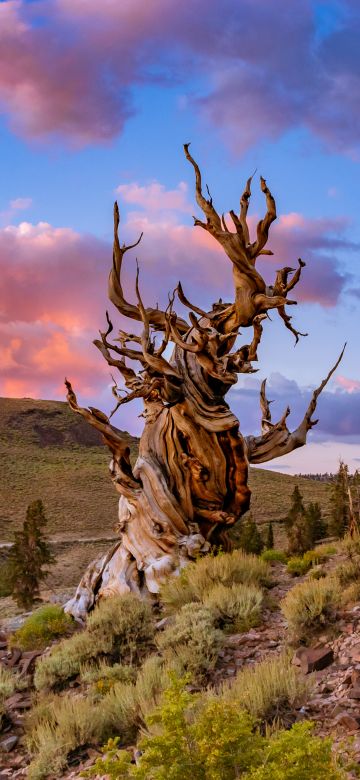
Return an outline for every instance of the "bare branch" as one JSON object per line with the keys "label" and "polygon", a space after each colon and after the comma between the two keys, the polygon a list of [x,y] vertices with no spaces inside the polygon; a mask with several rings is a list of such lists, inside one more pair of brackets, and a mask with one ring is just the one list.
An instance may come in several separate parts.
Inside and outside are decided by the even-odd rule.
{"label": "bare branch", "polygon": [[287,429],[286,419],[290,411],[288,407],[279,422],[273,425],[270,423],[270,419],[266,417],[266,422],[268,430],[261,436],[255,437],[249,435],[246,439],[248,459],[250,463],[259,463],[266,462],[275,458],[289,453],[305,444],[307,438],[307,434],[319,421],[311,419],[315,411],[317,404],[317,400],[320,394],[325,387],[338,366],[343,356],[346,345],[345,344],[338,359],[318,388],[313,392],[312,397],[303,419],[297,429],[292,432]]}

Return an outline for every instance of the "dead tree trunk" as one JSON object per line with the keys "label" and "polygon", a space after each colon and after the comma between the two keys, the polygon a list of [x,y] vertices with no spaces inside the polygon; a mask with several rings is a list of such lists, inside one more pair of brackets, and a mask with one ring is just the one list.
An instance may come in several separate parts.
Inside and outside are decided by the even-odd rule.
{"label": "dead tree trunk", "polygon": [[[136,305],[125,301],[121,280],[122,259],[131,246],[119,245],[119,211],[115,202],[113,264],[109,279],[109,298],[121,314],[143,323],[141,336],[119,331],[115,344],[109,340],[113,325],[107,314],[107,329],[95,343],[109,365],[119,371],[126,390],[115,389],[117,404],[114,411],[122,404],[139,397],[143,398],[145,423],[137,461],[132,470],[127,444],[106,415],[94,408],[80,408],[70,382],[66,381],[70,407],[101,432],[112,456],[110,466],[111,478],[120,496],[118,525],[119,541],[105,556],[91,564],[81,580],[75,596],[65,608],[78,619],[83,619],[99,597],[131,590],[140,594],[155,594],[169,575],[178,573],[189,560],[215,547],[230,548],[227,531],[249,507],[248,464],[268,461],[305,444],[307,433],[316,423],[312,418],[319,395],[339,363],[341,357],[315,392],[300,426],[291,433],[287,427],[288,408],[278,423],[273,424],[263,382],[261,390],[262,435],[243,438],[238,421],[224,399],[227,392],[237,381],[238,373],[252,373],[267,311],[275,308],[297,341],[302,334],[293,327],[284,306],[296,304],[286,296],[299,280],[304,263],[299,259],[297,271],[288,266],[278,271],[273,286],[268,288],[255,266],[258,255],[273,254],[265,248],[270,226],[276,217],[275,201],[262,177],[259,182],[266,199],[267,213],[258,225],[256,239],[251,243],[247,221],[247,214],[251,192],[251,177],[241,197],[239,214],[229,211],[234,230],[230,230],[213,206],[212,199],[203,196],[200,170],[185,144],[185,155],[195,171],[196,199],[206,221],[194,219],[195,224],[210,233],[221,245],[232,263],[235,293],[233,303],[216,302],[208,313],[188,301],[179,282],[165,311],[144,307],[139,287],[139,270],[136,275]],[[251,343],[235,347],[239,329],[252,328]],[[173,309],[176,295],[189,312],[188,321],[178,318]],[[163,357],[169,342],[175,344],[171,359]],[[127,364],[126,359],[139,362],[141,370],[137,372]],[[157,332],[162,333],[161,344],[154,338]]]}

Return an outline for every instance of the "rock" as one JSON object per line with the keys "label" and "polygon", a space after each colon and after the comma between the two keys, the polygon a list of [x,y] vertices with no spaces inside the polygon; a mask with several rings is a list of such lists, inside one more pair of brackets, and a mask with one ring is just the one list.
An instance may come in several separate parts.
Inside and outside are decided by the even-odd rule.
{"label": "rock", "polygon": [[332,663],[333,663],[334,657],[333,650],[328,647],[322,647],[320,648],[299,648],[295,653],[293,659],[293,663],[300,666],[303,673],[306,674],[310,673],[314,671],[319,671],[324,669]]}
{"label": "rock", "polygon": [[355,717],[353,714],[348,712],[344,710],[337,715],[335,719],[335,724],[343,726],[346,730],[353,731],[358,730],[360,723],[360,718]]}
{"label": "rock", "polygon": [[1,741],[0,744],[0,749],[4,752],[11,752],[17,744],[18,742],[18,737],[16,736],[9,736]]}
{"label": "rock", "polygon": [[30,651],[23,653],[19,666],[20,666],[22,675],[30,674],[34,671],[36,659],[42,654],[41,651]]}
{"label": "rock", "polygon": [[360,643],[357,644],[353,646],[354,647],[349,648],[348,653],[351,658],[353,662],[358,663],[360,662]]}
{"label": "rock", "polygon": [[359,700],[360,698],[360,687],[358,684],[358,686],[351,688],[348,694],[349,698]]}
{"label": "rock", "polygon": [[14,648],[11,653],[11,654],[8,658],[7,664],[8,668],[14,668],[21,658],[22,654],[22,652],[19,648]]}

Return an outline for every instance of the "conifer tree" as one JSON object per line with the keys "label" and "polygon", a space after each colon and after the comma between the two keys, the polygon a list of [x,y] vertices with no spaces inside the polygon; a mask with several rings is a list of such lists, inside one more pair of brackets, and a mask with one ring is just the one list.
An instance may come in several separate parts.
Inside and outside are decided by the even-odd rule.
{"label": "conifer tree", "polygon": [[9,556],[9,561],[11,568],[12,594],[18,605],[25,609],[29,609],[38,595],[40,582],[49,572],[43,568],[46,564],[53,564],[55,560],[43,532],[47,522],[42,501],[37,500],[29,504],[22,530],[15,533],[15,540]]}
{"label": "conifer tree", "polygon": [[311,537],[312,544],[310,545],[312,546],[318,541],[325,538],[327,535],[327,528],[326,524],[323,519],[320,504],[317,502],[310,502],[306,509],[306,516],[309,528],[309,532]]}
{"label": "conifer tree", "polygon": [[246,553],[260,554],[264,547],[264,543],[251,513],[241,526],[240,534],[238,538],[239,545]]}
{"label": "conifer tree", "polygon": [[303,498],[297,485],[295,485],[291,498],[292,502],[288,513],[285,519],[285,524],[288,541],[288,554],[302,554],[313,547],[313,543],[311,531],[303,501]]}
{"label": "conifer tree", "polygon": [[348,467],[343,461],[340,461],[339,468],[334,481],[331,486],[331,517],[329,525],[329,529],[331,534],[340,538],[344,536],[349,524],[349,505],[348,486],[349,482]]}
{"label": "conifer tree", "polygon": [[270,550],[274,548],[274,538],[273,527],[272,522],[269,522],[268,526],[266,542],[266,548]]}

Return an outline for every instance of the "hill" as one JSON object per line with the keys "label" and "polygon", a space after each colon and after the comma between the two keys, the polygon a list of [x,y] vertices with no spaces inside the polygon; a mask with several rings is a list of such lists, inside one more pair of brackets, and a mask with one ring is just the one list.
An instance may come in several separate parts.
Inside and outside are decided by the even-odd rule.
{"label": "hill", "polygon": [[[0,398],[0,471],[1,475],[0,502],[0,541],[12,540],[14,531],[22,526],[27,506],[32,500],[39,498],[43,500],[49,522],[48,531],[52,539],[63,540],[94,538],[99,539],[112,536],[117,513],[117,497],[108,475],[109,452],[102,445],[101,436],[70,410],[65,402]],[[325,483],[278,473],[263,469],[250,468],[250,485],[252,492],[252,512],[256,521],[261,525],[271,520],[276,524],[286,513],[294,486],[298,484],[306,502],[318,501],[326,515],[329,509],[329,486]],[[138,440],[127,433],[123,433],[128,439],[132,457],[136,457]]]}

